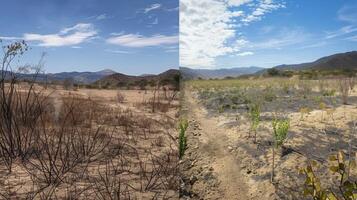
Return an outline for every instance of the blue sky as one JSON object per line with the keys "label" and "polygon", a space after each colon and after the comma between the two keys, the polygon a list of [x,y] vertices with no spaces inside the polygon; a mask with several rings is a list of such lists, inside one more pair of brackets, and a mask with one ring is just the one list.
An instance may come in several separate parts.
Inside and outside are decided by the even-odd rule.
{"label": "blue sky", "polygon": [[340,0],[336,1],[324,0],[224,0],[199,0],[195,1],[187,0],[181,0],[180,7],[181,11],[180,28],[180,50],[181,56],[180,65],[195,68],[222,68],[255,66],[264,67],[271,67],[281,64],[299,63],[313,61],[321,57],[337,53],[357,50],[357,0]]}
{"label": "blue sky", "polygon": [[7,0],[2,2],[0,16],[0,38],[5,44],[16,40],[25,39],[32,49],[23,57],[23,63],[36,63],[43,52],[46,52],[45,63],[45,71],[50,72],[73,71],[97,71],[109,68],[118,72],[130,74],[159,73],[170,68],[177,68],[179,64],[178,49],[178,5],[178,0],[100,0]]}

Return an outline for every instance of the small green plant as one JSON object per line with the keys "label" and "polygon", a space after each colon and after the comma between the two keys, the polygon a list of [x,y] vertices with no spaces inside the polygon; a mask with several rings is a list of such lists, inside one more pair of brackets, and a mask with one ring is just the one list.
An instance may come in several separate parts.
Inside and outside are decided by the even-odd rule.
{"label": "small green plant", "polygon": [[277,148],[283,146],[283,145],[286,140],[289,128],[290,128],[290,122],[288,119],[284,119],[278,120],[280,119],[275,119],[272,123],[273,128],[273,132],[274,144],[272,147],[273,157],[272,167],[271,178],[271,182],[274,182],[275,163],[275,148]]}
{"label": "small green plant", "polygon": [[188,121],[185,119],[184,119],[180,121],[179,128],[179,158],[181,159],[183,156],[187,147],[187,142],[186,131],[188,127]]}
{"label": "small green plant", "polygon": [[332,173],[337,174],[339,179],[338,184],[335,191],[339,191],[339,193],[334,192],[330,189],[322,188],[320,179],[316,175],[313,170],[313,167],[317,167],[317,163],[314,161],[308,163],[307,167],[300,169],[300,173],[305,175],[304,192],[304,196],[311,196],[315,200],[337,200],[341,199],[346,200],[353,200],[357,199],[357,182],[350,179],[349,175],[349,171],[356,168],[356,160],[352,162],[352,159],[346,160],[343,152],[341,151],[336,155],[332,155],[329,157],[330,165],[329,169]]}
{"label": "small green plant", "polygon": [[336,90],[332,89],[331,90],[327,90],[323,91],[322,95],[325,96],[330,97],[335,96]]}
{"label": "small green plant", "polygon": [[313,200],[337,200],[337,197],[330,191],[321,187],[321,183],[320,180],[315,174],[313,170],[313,166],[317,166],[316,160],[311,162],[308,162],[308,163],[307,167],[300,169],[300,174],[304,174],[306,178],[305,180],[304,187],[304,191],[303,193],[305,197],[307,196],[311,196]]}
{"label": "small green plant", "polygon": [[249,116],[251,121],[251,125],[249,133],[249,138],[250,136],[251,131],[254,131],[254,142],[256,143],[257,128],[258,128],[260,121],[260,112],[261,108],[260,104],[256,103],[249,105]]}

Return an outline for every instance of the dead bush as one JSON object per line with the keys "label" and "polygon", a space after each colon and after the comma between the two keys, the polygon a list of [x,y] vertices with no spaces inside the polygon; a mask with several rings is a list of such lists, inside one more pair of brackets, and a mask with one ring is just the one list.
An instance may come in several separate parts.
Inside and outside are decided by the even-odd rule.
{"label": "dead bush", "polygon": [[125,99],[125,96],[119,91],[117,91],[116,98],[117,102],[120,103],[124,103]]}
{"label": "dead bush", "polygon": [[348,104],[348,98],[350,91],[350,84],[349,80],[345,78],[341,78],[340,80],[339,78],[339,88],[342,101],[343,104]]}

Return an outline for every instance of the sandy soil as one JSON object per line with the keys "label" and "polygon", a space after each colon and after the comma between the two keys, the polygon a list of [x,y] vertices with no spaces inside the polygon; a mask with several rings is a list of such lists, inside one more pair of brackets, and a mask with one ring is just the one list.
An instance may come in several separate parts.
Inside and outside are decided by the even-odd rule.
{"label": "sandy soil", "polygon": [[[185,174],[183,178],[184,180],[186,174],[193,174],[189,177],[185,178],[189,180],[186,184],[192,183],[192,188],[184,188],[185,192],[189,195],[182,198],[184,199],[190,197],[204,199],[235,199],[240,200],[248,199],[249,194],[245,177],[242,175],[241,166],[239,162],[230,151],[229,141],[231,140],[231,135],[227,134],[223,128],[217,125],[217,119],[209,117],[207,111],[201,108],[191,95],[187,95],[185,99],[184,109],[188,112],[186,114],[190,122],[190,127],[188,130],[188,146],[187,157],[183,164],[183,169]],[[198,180],[193,182],[196,178]]]}

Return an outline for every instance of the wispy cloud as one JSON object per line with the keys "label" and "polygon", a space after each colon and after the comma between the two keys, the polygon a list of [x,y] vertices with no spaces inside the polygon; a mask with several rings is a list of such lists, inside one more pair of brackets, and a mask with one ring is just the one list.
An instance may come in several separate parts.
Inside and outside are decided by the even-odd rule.
{"label": "wispy cloud", "polygon": [[352,42],[357,42],[357,35],[356,35],[349,37],[345,38],[345,40],[354,41]]}
{"label": "wispy cloud", "polygon": [[179,11],[179,7],[176,7],[172,8],[168,8],[164,10],[171,12],[174,11]]}
{"label": "wispy cloud", "polygon": [[97,20],[103,20],[108,18],[107,14],[103,13],[105,14],[101,14],[96,17]]}
{"label": "wispy cloud", "polygon": [[153,4],[148,7],[144,9],[144,13],[147,13],[154,10],[161,8],[162,5],[157,3],[155,4]]}
{"label": "wispy cloud", "polygon": [[280,33],[275,36],[265,40],[261,41],[256,41],[245,46],[249,47],[248,48],[256,50],[261,49],[280,49],[287,46],[295,45],[301,43],[306,42],[310,36],[311,35],[307,33],[300,29],[291,29],[283,28],[280,32]]}
{"label": "wispy cloud", "polygon": [[175,36],[155,35],[150,37],[146,37],[138,34],[125,34],[127,35],[122,35],[108,38],[106,41],[111,44],[128,47],[134,47],[138,48],[141,47],[158,46],[165,45],[174,44],[178,43],[178,36],[173,35]]}
{"label": "wispy cloud", "polygon": [[254,55],[254,53],[249,51],[245,52],[243,52],[235,54],[238,56],[245,56]]}
{"label": "wispy cloud", "polygon": [[[251,23],[262,19],[264,15],[277,9],[283,7],[283,3],[278,3],[274,0],[194,0],[180,0],[180,66],[185,66],[195,68],[214,68],[216,64],[216,58],[237,52],[246,45],[247,41],[238,36],[239,28],[243,24],[248,25]],[[251,13],[245,12],[238,8],[245,5],[252,9]]]}
{"label": "wispy cloud", "polygon": [[357,4],[353,5],[346,5],[339,9],[337,13],[338,17],[339,20],[348,22],[352,23],[356,23],[357,21],[357,11],[356,13],[357,8]]}
{"label": "wispy cloud", "polygon": [[304,49],[315,48],[324,46],[328,44],[326,41],[322,41],[320,42],[316,42],[312,44],[305,45],[300,47],[299,49]]}
{"label": "wispy cloud", "polygon": [[80,23],[72,27],[65,28],[54,34],[46,34],[26,33],[22,36],[24,37],[0,37],[0,38],[5,39],[13,40],[16,39],[21,39],[27,41],[32,41],[39,42],[38,46],[50,47],[69,46],[77,45],[89,40],[93,38],[97,35],[97,31],[94,28],[92,24]]}
{"label": "wispy cloud", "polygon": [[156,17],[153,22],[149,23],[152,25],[157,25],[159,22],[158,18]]}
{"label": "wispy cloud", "polygon": [[106,49],[105,51],[107,52],[119,54],[130,54],[133,53],[129,51],[119,50]]}
{"label": "wispy cloud", "polygon": [[[272,0],[262,0],[258,5],[253,11],[252,13],[245,16],[241,21],[246,25],[252,22],[261,20],[264,15],[280,8],[284,8],[286,6],[282,3],[277,3]],[[249,0],[248,2],[250,2]]]}
{"label": "wispy cloud", "polygon": [[357,26],[349,25],[347,26],[345,26],[335,31],[327,32],[325,33],[327,34],[325,38],[328,39],[337,38],[335,37],[343,36],[347,34],[349,34],[357,31]]}

